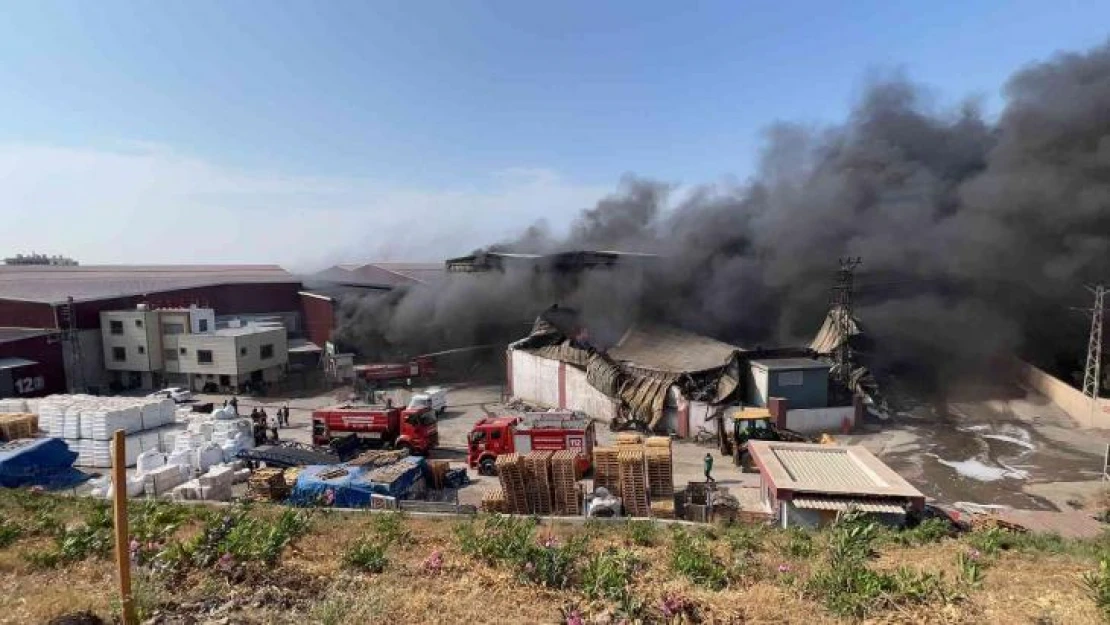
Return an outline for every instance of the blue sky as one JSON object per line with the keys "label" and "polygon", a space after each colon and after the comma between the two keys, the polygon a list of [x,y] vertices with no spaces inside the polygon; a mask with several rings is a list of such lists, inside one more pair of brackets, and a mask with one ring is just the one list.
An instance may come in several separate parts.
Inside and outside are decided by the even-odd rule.
{"label": "blue sky", "polygon": [[842,119],[870,75],[899,69],[933,88],[941,104],[976,95],[997,111],[1001,85],[1014,70],[1059,51],[1083,49],[1107,40],[1110,2],[558,2],[459,2],[435,2],[49,2],[8,2],[0,28],[0,206],[5,215],[37,214],[0,234],[4,250],[69,253],[86,262],[276,262],[301,266],[344,260],[441,258],[505,235],[546,214],[556,226],[612,188],[626,171],[689,186],[752,173],[763,128],[778,119],[822,124]]}

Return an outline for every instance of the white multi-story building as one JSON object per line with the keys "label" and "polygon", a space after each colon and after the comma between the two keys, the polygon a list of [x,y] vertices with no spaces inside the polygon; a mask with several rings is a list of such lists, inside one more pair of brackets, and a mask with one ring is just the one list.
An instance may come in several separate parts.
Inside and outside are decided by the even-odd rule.
{"label": "white multi-story building", "polygon": [[160,388],[164,386],[183,386],[197,391],[210,390],[236,391],[281,381],[288,361],[288,346],[285,326],[274,323],[242,323],[236,320],[228,322],[229,327],[217,328],[213,309],[197,308],[152,309],[140,304],[135,310],[100,312],[105,365],[120,388]]}

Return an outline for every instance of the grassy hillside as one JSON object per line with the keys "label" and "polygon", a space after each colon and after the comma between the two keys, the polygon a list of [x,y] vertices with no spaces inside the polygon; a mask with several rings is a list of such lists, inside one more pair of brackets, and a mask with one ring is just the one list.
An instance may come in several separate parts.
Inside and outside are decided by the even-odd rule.
{"label": "grassy hillside", "polygon": [[[927,524],[911,532],[889,532],[859,517],[824,532],[784,531],[745,527],[674,527],[644,522],[613,524],[543,524],[527,518],[481,517],[472,521],[414,519],[392,514],[348,513],[263,506],[218,508],[137,501],[132,509],[132,557],[136,565],[136,597],[142,617],[162,624],[224,619],[237,623],[363,623],[371,619],[403,623],[773,622],[1098,623],[1110,601],[1110,570],[1099,568],[1100,555],[1110,554],[1110,542],[1080,542],[991,531],[948,537],[941,526]],[[109,510],[100,502],[3,490],[0,501],[0,622],[36,623],[85,609],[107,620],[116,616]]]}

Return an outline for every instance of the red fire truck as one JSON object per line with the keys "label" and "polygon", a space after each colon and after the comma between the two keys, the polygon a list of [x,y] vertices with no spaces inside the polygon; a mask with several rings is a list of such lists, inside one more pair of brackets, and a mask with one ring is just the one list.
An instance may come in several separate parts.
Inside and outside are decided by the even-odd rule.
{"label": "red fire truck", "polygon": [[377,363],[358,365],[354,367],[356,377],[362,382],[374,385],[384,385],[394,383],[403,383],[407,381],[425,381],[433,377],[436,373],[434,359],[427,357],[418,357],[408,362],[392,363]]}
{"label": "red fire truck", "polygon": [[411,453],[425,455],[438,446],[438,427],[435,412],[426,407],[403,409],[390,405],[366,405],[345,404],[320,409],[313,411],[313,444],[327,446],[333,439],[353,435],[365,446],[405,449]]}
{"label": "red fire truck", "polygon": [[487,417],[478,421],[468,436],[468,463],[471,468],[476,468],[481,475],[496,475],[496,459],[498,455],[509,453],[525,454],[534,450],[547,450],[558,451],[567,449],[579,452],[579,471],[584,474],[590,469],[593,448],[596,440],[594,425],[589,417],[581,413],[570,411],[550,411],[511,416]]}

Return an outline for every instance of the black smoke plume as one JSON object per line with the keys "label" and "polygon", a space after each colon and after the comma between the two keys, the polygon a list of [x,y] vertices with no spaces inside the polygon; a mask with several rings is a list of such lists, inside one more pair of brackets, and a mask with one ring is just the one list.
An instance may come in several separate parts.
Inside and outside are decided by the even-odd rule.
{"label": "black smoke plume", "polygon": [[745,347],[808,342],[822,321],[838,256],[859,256],[857,313],[872,335],[887,366],[950,372],[979,368],[997,353],[1020,353],[1058,370],[1073,370],[1083,355],[1085,321],[1067,307],[1086,303],[1084,285],[1110,279],[1110,44],[1082,53],[1061,55],[1018,71],[1005,85],[1005,108],[996,119],[987,119],[972,102],[948,111],[933,107],[925,90],[900,77],[873,83],[843,125],[818,130],[781,122],[769,129],[757,174],[746,184],[705,186],[677,198],[669,185],[629,176],[611,196],[582,212],[565,237],[555,236],[544,223],[489,249],[522,252],[604,249],[657,253],[663,260],[644,272],[586,272],[571,280],[527,272],[453,276],[441,287],[406,291],[347,304],[339,338],[375,359],[484,342],[504,342],[523,336],[533,316],[554,301],[580,309],[600,342],[610,341],[632,320],[669,322]]}

